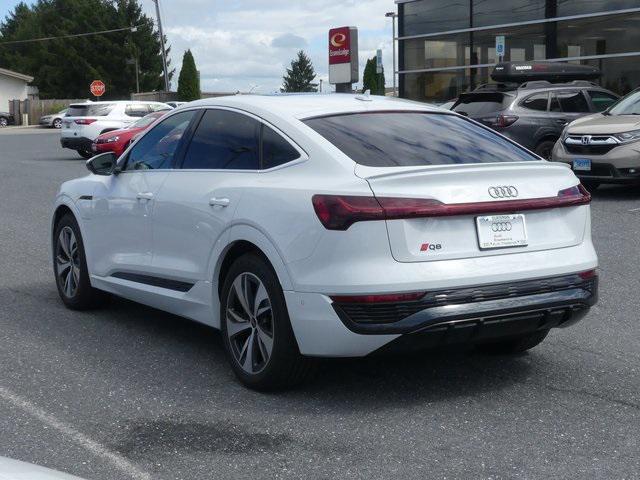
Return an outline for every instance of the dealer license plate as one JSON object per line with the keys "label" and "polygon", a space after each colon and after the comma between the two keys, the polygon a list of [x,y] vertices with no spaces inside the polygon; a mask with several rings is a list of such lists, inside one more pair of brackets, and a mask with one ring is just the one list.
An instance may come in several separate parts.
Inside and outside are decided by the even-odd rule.
{"label": "dealer license plate", "polygon": [[523,214],[508,215],[486,216],[476,217],[478,240],[480,249],[484,250],[489,249],[528,246],[525,217]]}

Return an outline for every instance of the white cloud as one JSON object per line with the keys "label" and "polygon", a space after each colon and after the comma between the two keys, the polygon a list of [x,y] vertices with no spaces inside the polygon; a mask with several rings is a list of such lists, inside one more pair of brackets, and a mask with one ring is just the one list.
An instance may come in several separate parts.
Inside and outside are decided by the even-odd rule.
{"label": "white cloud", "polygon": [[[327,82],[327,31],[333,27],[349,25],[359,27],[360,65],[362,72],[366,59],[374,56],[377,48],[383,48],[387,83],[391,85],[391,20],[384,17],[385,12],[395,10],[394,0],[320,0],[304,2],[293,0],[241,0],[237,1],[207,0],[161,0],[164,29],[172,48],[172,63],[179,70],[184,51],[191,48],[201,73],[202,87],[205,91],[232,91],[254,89],[265,93],[279,89],[283,73],[298,49],[303,49],[310,55],[319,78]],[[145,0],[145,7],[150,17],[155,18],[153,2]]]}

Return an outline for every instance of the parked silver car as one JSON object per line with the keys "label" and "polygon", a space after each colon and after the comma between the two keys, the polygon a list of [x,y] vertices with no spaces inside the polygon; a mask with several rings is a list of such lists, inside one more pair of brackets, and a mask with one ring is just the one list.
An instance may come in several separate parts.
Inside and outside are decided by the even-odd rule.
{"label": "parked silver car", "polygon": [[62,127],[62,119],[66,114],[68,109],[64,109],[57,113],[41,116],[39,123],[42,126],[59,129]]}

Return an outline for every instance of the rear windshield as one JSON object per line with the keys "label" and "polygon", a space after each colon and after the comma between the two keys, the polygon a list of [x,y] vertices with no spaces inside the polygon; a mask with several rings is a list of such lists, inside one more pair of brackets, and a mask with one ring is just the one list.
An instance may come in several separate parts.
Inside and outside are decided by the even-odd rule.
{"label": "rear windshield", "polygon": [[375,167],[414,166],[506,162],[538,160],[536,157],[490,130],[458,116],[443,114],[416,112],[373,112],[321,117],[308,119],[304,122],[334,145],[358,164]]}
{"label": "rear windshield", "polygon": [[116,106],[113,104],[82,104],[78,105],[71,105],[68,110],[66,116],[75,117],[94,117],[107,116],[112,110]]}
{"label": "rear windshield", "polygon": [[472,117],[501,111],[507,108],[513,97],[500,93],[484,93],[482,94],[461,95],[460,98],[451,109],[458,113],[465,114]]}

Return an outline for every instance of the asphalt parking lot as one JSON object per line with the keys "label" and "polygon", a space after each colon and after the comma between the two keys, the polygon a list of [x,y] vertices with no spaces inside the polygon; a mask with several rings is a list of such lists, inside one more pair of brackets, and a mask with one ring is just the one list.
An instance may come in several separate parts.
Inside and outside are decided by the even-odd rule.
{"label": "asphalt parking lot", "polygon": [[50,206],[60,182],[86,173],[82,158],[58,147],[58,131],[6,129],[0,135],[0,454],[96,480],[125,479],[359,478],[522,479],[575,478],[640,479],[640,287],[640,188],[607,187],[596,193],[592,207],[594,241],[600,257],[600,302],[584,321],[570,329],[553,331],[543,344],[527,354],[510,358],[451,352],[405,357],[338,360],[325,363],[314,381],[292,392],[265,395],[241,388],[225,361],[217,331],[125,300],[114,300],[109,309],[87,313],[67,311],[57,297],[48,254]]}

